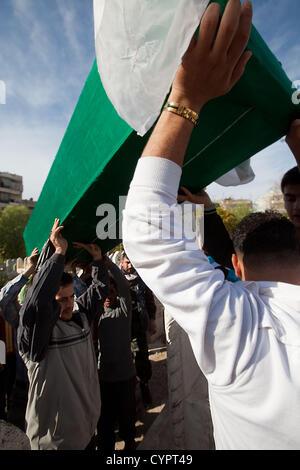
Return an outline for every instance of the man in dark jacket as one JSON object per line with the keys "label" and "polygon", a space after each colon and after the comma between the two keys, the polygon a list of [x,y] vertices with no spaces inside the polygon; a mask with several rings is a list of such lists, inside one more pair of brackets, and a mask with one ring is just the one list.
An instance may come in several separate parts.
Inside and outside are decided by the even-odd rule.
{"label": "man in dark jacket", "polygon": [[56,252],[41,267],[35,276],[20,312],[20,323],[18,335],[18,341],[20,353],[28,369],[29,385],[28,403],[26,412],[27,434],[30,440],[32,449],[49,450],[84,450],[93,438],[100,412],[100,398],[96,359],[91,334],[90,326],[95,316],[103,306],[109,287],[108,273],[100,249],[97,245],[86,245],[85,247],[93,257],[92,283],[85,293],[74,302],[74,288],[71,275],[64,273],[65,257],[68,244],[61,234],[62,227],[56,218],[50,238]]}
{"label": "man in dark jacket", "polygon": [[155,331],[155,321],[156,307],[154,297],[152,292],[145,284],[135,270],[126,254],[124,252],[121,259],[121,265],[122,271],[129,283],[132,302],[132,322],[131,337],[133,341],[135,352],[135,362],[137,375],[140,385],[142,397],[145,406],[150,405],[152,401],[148,383],[152,375],[152,369],[149,357],[147,331],[152,335]]}
{"label": "man in dark jacket", "polygon": [[98,364],[101,396],[101,416],[98,424],[99,450],[105,453],[114,452],[115,444],[115,435],[114,430],[116,421],[119,427],[119,434],[125,443],[125,451],[131,451],[135,449],[135,425],[136,411],[135,394],[136,376],[131,347],[131,328],[132,310],[129,284],[118,267],[107,258],[106,260],[110,277],[110,288],[109,293],[104,303],[104,308],[98,322],[99,356]]}

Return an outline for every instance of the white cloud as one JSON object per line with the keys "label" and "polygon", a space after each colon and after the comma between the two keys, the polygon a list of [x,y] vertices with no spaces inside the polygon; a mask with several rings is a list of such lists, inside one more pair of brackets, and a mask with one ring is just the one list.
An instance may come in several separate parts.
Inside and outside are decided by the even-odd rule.
{"label": "white cloud", "polygon": [[74,10],[70,7],[69,3],[63,3],[59,0],[57,0],[56,4],[63,21],[65,35],[68,40],[73,52],[74,52],[81,61],[85,55],[85,51],[83,46],[79,39],[81,31],[80,25],[78,19]]}
{"label": "white cloud", "polygon": [[35,17],[34,8],[34,4],[32,0],[11,0],[11,5],[13,9],[15,16],[22,20],[22,21],[27,20],[31,21],[33,17],[34,15]]}

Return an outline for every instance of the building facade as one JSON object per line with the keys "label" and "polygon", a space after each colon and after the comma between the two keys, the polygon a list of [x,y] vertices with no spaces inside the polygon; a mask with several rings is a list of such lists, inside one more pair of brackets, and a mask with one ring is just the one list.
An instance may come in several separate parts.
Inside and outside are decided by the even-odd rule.
{"label": "building facade", "polygon": [[22,176],[6,172],[0,172],[0,210],[4,208],[9,204],[24,205],[28,207],[32,210],[35,206],[35,202],[31,199],[27,200],[22,200],[23,186],[23,180]]}
{"label": "building facade", "polygon": [[4,172],[0,172],[0,208],[6,207],[6,206],[11,203],[21,204],[22,200],[23,186],[23,181],[22,176]]}
{"label": "building facade", "polygon": [[226,198],[228,199],[220,200],[218,202],[222,208],[230,211],[231,210],[237,206],[243,205],[249,208],[249,209],[253,209],[253,203],[251,200],[245,199],[240,199]]}

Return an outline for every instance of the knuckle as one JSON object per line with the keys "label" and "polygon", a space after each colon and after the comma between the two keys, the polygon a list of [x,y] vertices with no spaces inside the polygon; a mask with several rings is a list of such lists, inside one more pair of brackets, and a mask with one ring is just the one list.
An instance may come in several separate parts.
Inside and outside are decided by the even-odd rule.
{"label": "knuckle", "polygon": [[226,39],[230,38],[234,35],[235,31],[235,29],[234,25],[230,24],[228,24],[228,25],[224,27],[224,36]]}
{"label": "knuckle", "polygon": [[246,44],[248,43],[249,37],[248,31],[245,31],[244,29],[240,31],[238,35],[239,43]]}
{"label": "knuckle", "polygon": [[216,23],[215,18],[210,16],[210,17],[205,18],[202,24],[201,25],[201,31],[205,34],[212,31],[213,28],[216,27]]}

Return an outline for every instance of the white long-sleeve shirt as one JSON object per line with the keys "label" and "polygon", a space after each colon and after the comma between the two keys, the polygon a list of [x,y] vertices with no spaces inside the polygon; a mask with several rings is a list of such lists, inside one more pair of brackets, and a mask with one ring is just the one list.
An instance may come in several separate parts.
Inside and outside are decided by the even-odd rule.
{"label": "white long-sleeve shirt", "polygon": [[[210,265],[205,255],[197,249],[197,241],[192,242],[178,235],[182,219],[180,213],[173,210],[176,204],[181,171],[178,165],[168,160],[156,157],[144,157],[139,160],[128,196],[123,221],[123,241],[126,252],[139,274],[172,316],[188,334],[196,360],[208,380],[215,439],[217,449],[300,449],[300,287],[292,284],[269,282],[242,282],[232,283],[225,281],[223,273]],[[178,238],[170,236],[162,228],[168,229],[169,225]]]}

